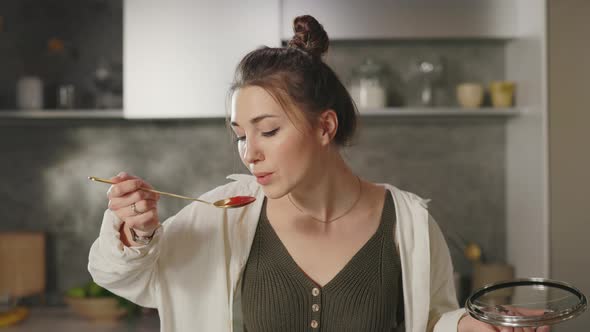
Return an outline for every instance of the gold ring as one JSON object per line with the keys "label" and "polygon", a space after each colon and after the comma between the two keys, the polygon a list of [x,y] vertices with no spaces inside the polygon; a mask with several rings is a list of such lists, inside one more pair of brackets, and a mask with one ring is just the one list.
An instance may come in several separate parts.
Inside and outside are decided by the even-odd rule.
{"label": "gold ring", "polygon": [[132,203],[131,208],[132,206],[132,209],[135,214],[136,215],[138,215],[142,213],[138,211],[136,207],[136,203]]}

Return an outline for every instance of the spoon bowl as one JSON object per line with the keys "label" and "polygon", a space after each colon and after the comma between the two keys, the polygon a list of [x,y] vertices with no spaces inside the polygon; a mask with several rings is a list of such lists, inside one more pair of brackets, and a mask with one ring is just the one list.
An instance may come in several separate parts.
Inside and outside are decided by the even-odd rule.
{"label": "spoon bowl", "polygon": [[247,196],[234,196],[229,198],[223,199],[213,202],[213,205],[220,208],[236,208],[240,207],[245,206],[255,201],[256,199],[255,197]]}
{"label": "spoon bowl", "polygon": [[[188,200],[195,201],[207,204],[212,205],[219,208],[239,208],[250,204],[256,200],[256,198],[251,196],[235,196],[223,199],[221,199],[211,203],[211,202],[206,201],[196,198],[170,193],[148,188],[141,187],[140,189],[146,191],[177,198]],[[117,184],[114,182],[106,179],[90,176],[87,178],[96,182],[100,182],[110,184]]]}

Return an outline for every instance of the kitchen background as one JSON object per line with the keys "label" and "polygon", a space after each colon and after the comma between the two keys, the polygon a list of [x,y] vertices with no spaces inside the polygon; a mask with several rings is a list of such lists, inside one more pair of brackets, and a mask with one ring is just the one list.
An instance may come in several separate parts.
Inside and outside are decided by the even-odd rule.
{"label": "kitchen background", "polygon": [[[239,162],[231,136],[222,117],[169,119],[126,119],[115,117],[50,117],[58,112],[57,90],[62,86],[74,86],[75,112],[99,113],[123,108],[123,33],[124,27],[123,2],[119,0],[53,1],[12,0],[0,2],[0,142],[2,185],[0,189],[0,231],[41,231],[47,234],[46,304],[61,305],[64,292],[90,280],[86,267],[89,247],[96,238],[107,201],[105,194],[108,186],[89,182],[87,176],[109,177],[123,170],[142,176],[159,189],[189,195],[197,195],[225,182],[227,174],[248,172]],[[511,116],[365,116],[355,144],[343,151],[354,170],[366,178],[378,182],[388,182],[432,200],[430,207],[448,241],[455,269],[464,287],[458,295],[462,301],[467,294],[473,266],[464,256],[464,246],[471,241],[482,248],[484,262],[507,263],[507,153],[507,129]],[[333,40],[326,60],[349,86],[356,79],[359,66],[369,58],[380,65],[387,91],[387,107],[458,109],[455,87],[462,82],[476,82],[486,86],[490,81],[506,79],[508,41],[497,38],[407,39],[379,39]],[[17,82],[21,77],[32,75],[41,78],[44,87],[43,110],[50,116],[18,117]],[[433,83],[433,98],[429,105],[421,105],[420,94],[425,84],[416,71],[421,60],[441,65],[441,73]],[[162,220],[178,211],[186,202],[163,197],[160,208]],[[487,93],[482,106],[491,107]],[[154,47],[159,47],[159,39],[153,38]],[[330,35],[330,26],[324,26]]]}
{"label": "kitchen background", "polygon": [[[104,193],[107,188],[85,181],[88,175],[108,177],[124,169],[142,176],[161,188],[195,194],[224,183],[226,174],[247,171],[239,162],[223,119],[197,120],[138,121],[114,120],[60,121],[43,120],[3,126],[0,134],[3,156],[11,163],[3,163],[4,174],[11,174],[4,188],[20,187],[19,192],[5,191],[2,198],[11,208],[2,210],[3,230],[41,230],[49,232],[53,249],[50,253],[49,289],[63,290],[87,278],[85,266],[88,247],[96,236],[105,204]],[[504,119],[378,119],[363,118],[358,140],[346,153],[355,170],[371,180],[392,183],[432,200],[432,211],[452,241],[469,240],[481,244],[489,260],[505,261],[504,210]],[[73,84],[82,97],[78,108],[94,109],[93,75],[101,61],[122,64],[122,2],[113,0],[84,2],[54,1],[40,5],[35,1],[13,1],[10,8],[18,25],[5,32],[9,45],[27,42],[28,56],[18,56],[9,52],[0,54],[4,84],[0,85],[3,109],[15,109],[15,82],[21,75],[30,74],[41,76],[47,87],[45,95],[51,96],[60,84]],[[464,81],[486,82],[503,78],[503,42],[474,40],[473,41],[333,42],[327,61],[345,82],[350,80],[352,70],[369,57],[384,64],[392,75],[399,77],[397,92],[399,103],[418,102],[407,87],[412,75],[409,71],[418,60],[437,56],[445,59],[445,76],[436,95],[439,105],[456,105],[453,86]],[[50,38],[62,38],[66,45],[62,54],[48,54],[43,43]],[[162,213],[168,217],[180,208],[185,202],[163,199]],[[458,247],[453,247],[457,270],[468,275],[469,267]]]}

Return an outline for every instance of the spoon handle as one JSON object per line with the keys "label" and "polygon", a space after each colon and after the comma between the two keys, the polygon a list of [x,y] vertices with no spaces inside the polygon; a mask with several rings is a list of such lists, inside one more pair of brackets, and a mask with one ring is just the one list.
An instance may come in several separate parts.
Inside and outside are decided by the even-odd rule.
{"label": "spoon handle", "polygon": [[[196,201],[208,204],[212,204],[212,203],[195,198],[180,195],[161,191],[153,189],[143,187],[139,188],[139,189],[168,196],[187,200]],[[116,184],[116,183],[109,180],[97,177],[91,176],[87,178],[93,181],[105,183],[110,184]]]}

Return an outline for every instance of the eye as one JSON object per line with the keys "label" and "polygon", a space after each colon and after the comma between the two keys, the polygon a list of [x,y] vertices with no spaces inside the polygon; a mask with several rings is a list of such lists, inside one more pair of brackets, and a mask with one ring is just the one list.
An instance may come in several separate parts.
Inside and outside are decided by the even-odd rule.
{"label": "eye", "polygon": [[235,141],[236,142],[241,142],[245,140],[246,138],[246,136],[236,136]]}
{"label": "eye", "polygon": [[280,128],[276,128],[276,129],[266,132],[264,132],[261,134],[265,137],[269,137],[273,136],[278,132]]}

